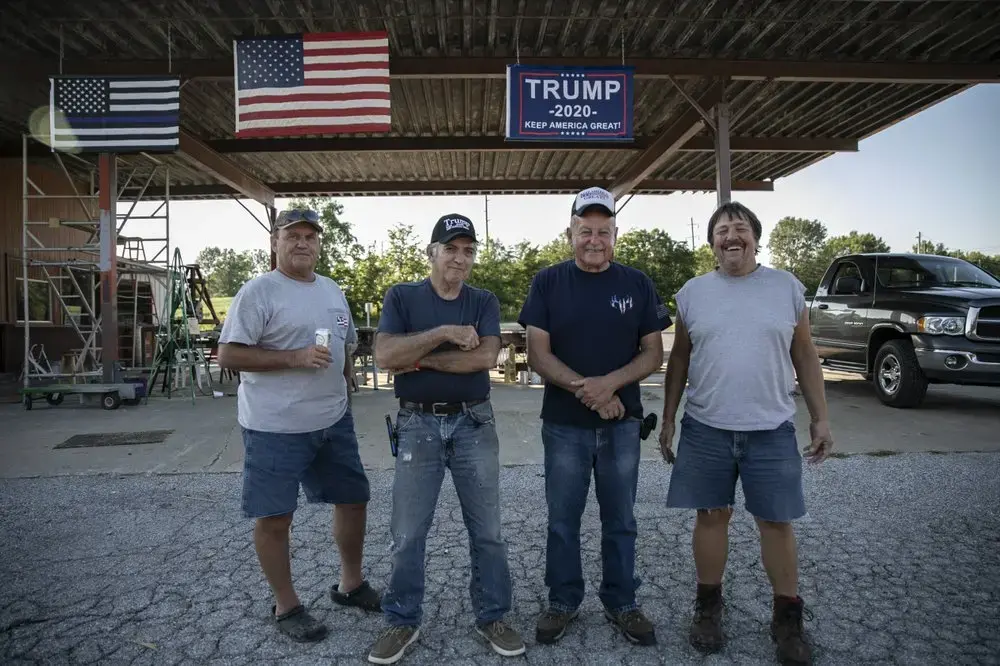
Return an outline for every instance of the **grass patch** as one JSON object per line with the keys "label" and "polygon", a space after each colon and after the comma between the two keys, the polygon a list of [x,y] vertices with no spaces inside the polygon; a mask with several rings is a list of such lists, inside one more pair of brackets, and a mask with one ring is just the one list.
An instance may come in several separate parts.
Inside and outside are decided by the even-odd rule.
{"label": "grass patch", "polygon": [[233,299],[232,297],[213,297],[212,302],[214,309],[220,320],[224,319]]}

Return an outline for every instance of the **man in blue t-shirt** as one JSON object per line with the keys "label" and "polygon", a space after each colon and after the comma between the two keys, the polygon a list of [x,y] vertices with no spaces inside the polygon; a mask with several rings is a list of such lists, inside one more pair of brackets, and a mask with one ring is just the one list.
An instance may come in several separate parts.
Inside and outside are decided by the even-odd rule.
{"label": "man in blue t-shirt", "polygon": [[527,329],[528,364],[546,380],[541,413],[548,513],[546,584],[549,588],[549,606],[539,618],[535,634],[538,643],[554,643],[563,636],[584,597],[580,544],[580,525],[593,471],[602,522],[603,581],[599,593],[606,615],[631,641],[644,645],[656,644],[654,627],[638,607],[635,593],[640,581],[634,574],[636,526],[633,512],[638,476],[642,411],[639,382],[662,366],[663,357],[661,332],[672,324],[650,278],[640,271],[612,261],[616,236],[614,196],[605,190],[595,187],[579,192],[574,201],[568,234],[575,258],[544,269],[535,276],[518,321]]}
{"label": "man in blue t-shirt", "polygon": [[465,216],[450,213],[437,220],[427,252],[431,267],[430,277],[420,282],[393,285],[385,295],[374,352],[379,365],[394,372],[395,393],[400,405],[396,420],[398,443],[393,487],[392,536],[392,574],[381,605],[389,627],[379,636],[369,655],[370,663],[395,663],[418,637],[424,589],[425,544],[446,468],[450,469],[470,539],[472,568],[471,600],[476,619],[476,630],[503,657],[524,654],[524,641],[503,619],[511,608],[512,584],[501,528],[499,504],[499,446],[491,404],[489,368],[495,367],[501,344],[499,301],[492,292],[465,284],[476,258],[477,241],[473,223]]}

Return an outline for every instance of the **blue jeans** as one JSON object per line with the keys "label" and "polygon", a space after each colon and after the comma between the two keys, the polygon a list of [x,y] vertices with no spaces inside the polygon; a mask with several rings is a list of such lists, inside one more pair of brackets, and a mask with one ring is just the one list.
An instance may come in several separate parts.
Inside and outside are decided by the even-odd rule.
{"label": "blue jeans", "polygon": [[630,417],[593,430],[543,421],[542,436],[545,458],[546,497],[548,508],[548,528],[545,583],[549,588],[549,605],[555,611],[574,612],[582,602],[585,588],[581,562],[580,527],[593,471],[602,527],[601,549],[603,573],[599,596],[606,609],[617,613],[637,608],[636,593],[640,581],[635,575],[635,545],[637,529],[634,513],[640,454],[640,420]]}
{"label": "blue jeans", "polygon": [[424,412],[401,409],[397,416],[399,439],[393,487],[392,534],[392,573],[381,604],[387,621],[391,626],[418,626],[422,619],[426,538],[431,525],[446,467],[450,469],[469,537],[472,570],[469,591],[477,623],[484,624],[501,619],[511,609],[512,587],[505,543],[502,538],[499,499],[499,446],[492,407],[487,400],[457,415],[437,416]]}
{"label": "blue jeans", "polygon": [[672,470],[666,505],[673,508],[706,509],[732,507],[735,502],[735,486],[738,479],[742,481],[746,510],[757,518],[771,522],[790,522],[806,514],[802,481],[802,458],[797,446],[794,422],[788,421],[773,430],[739,432],[719,429],[700,422],[685,413],[682,419],[676,462]]}

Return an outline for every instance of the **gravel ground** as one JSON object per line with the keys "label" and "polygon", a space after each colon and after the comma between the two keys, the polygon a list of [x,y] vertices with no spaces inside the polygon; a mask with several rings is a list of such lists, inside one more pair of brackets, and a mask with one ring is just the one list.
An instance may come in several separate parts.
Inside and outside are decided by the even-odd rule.
{"label": "gravel ground", "polygon": [[[250,541],[250,524],[238,513],[239,476],[213,475],[48,478],[11,480],[0,483],[0,522],[5,538],[0,549],[0,658],[4,663],[199,664],[362,664],[382,619],[353,609],[333,608],[327,592],[336,575],[327,509],[307,506],[299,511],[294,530],[294,573],[299,594],[334,629],[323,643],[303,646],[282,640],[266,623],[270,602]],[[810,515],[799,523],[802,593],[813,618],[806,624],[816,647],[817,664],[1000,664],[1000,454],[910,455],[886,457],[861,456],[832,460],[806,473]],[[695,577],[690,554],[691,514],[664,508],[668,471],[662,464],[643,464],[638,501],[640,600],[657,625],[659,645],[650,649],[630,645],[604,621],[594,591],[599,583],[599,524],[593,497],[584,518],[584,556],[589,592],[578,620],[557,646],[535,646],[532,623],[547,597],[543,582],[545,515],[542,470],[532,465],[502,470],[505,529],[515,586],[515,609],[509,618],[529,642],[526,662],[542,664],[769,664],[775,662],[769,634],[770,590],[760,563],[756,532],[742,505],[732,521],[730,563],[726,577],[728,646],[724,653],[704,660],[685,643]],[[452,485],[447,481],[428,544],[427,595],[422,639],[408,652],[405,664],[497,664],[501,662],[471,630],[467,541]],[[372,581],[383,586],[388,573],[388,493],[392,472],[374,472],[365,565]]]}

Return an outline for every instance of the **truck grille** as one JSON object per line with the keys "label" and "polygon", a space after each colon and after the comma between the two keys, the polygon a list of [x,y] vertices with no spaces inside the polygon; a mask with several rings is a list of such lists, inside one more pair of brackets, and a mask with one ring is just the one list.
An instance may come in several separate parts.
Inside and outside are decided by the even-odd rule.
{"label": "truck grille", "polygon": [[1000,341],[1000,306],[991,306],[980,309],[978,315],[975,333],[980,339]]}

